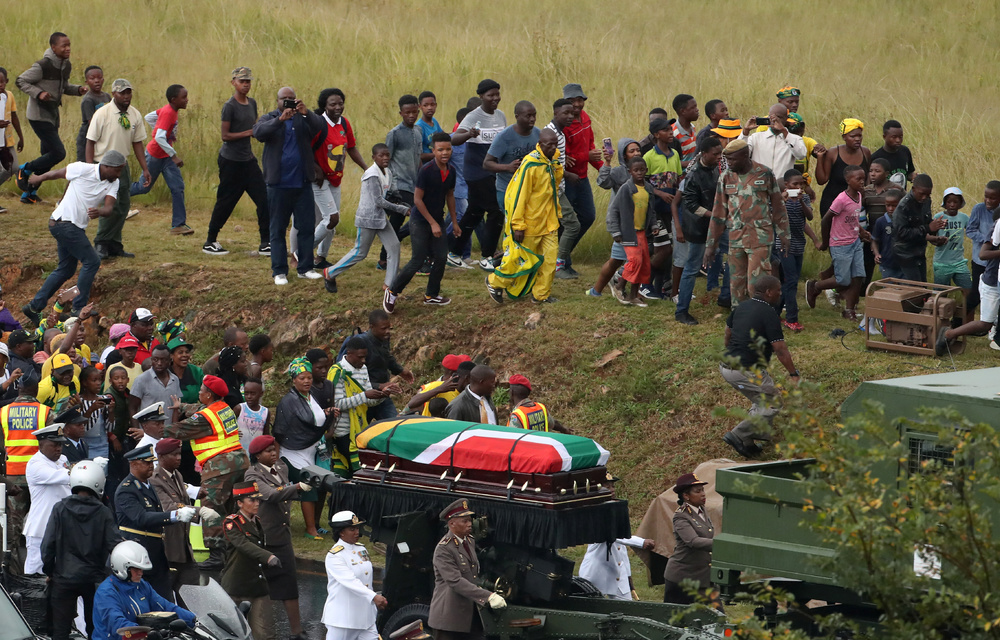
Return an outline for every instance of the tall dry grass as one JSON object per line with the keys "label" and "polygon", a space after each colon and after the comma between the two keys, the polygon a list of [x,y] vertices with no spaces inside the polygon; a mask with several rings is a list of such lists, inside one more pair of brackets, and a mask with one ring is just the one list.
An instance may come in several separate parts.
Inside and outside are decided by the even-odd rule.
{"label": "tall dry grass", "polygon": [[[397,123],[397,96],[429,89],[438,95],[438,119],[447,129],[481,78],[493,77],[503,85],[501,107],[512,121],[512,105],[521,98],[535,102],[542,124],[565,82],[580,82],[591,97],[588,106],[597,137],[644,136],[648,109],[668,105],[675,93],[692,93],[701,102],[722,97],[735,117],[765,112],[777,87],[793,82],[804,91],[801,110],[810,135],[830,145],[838,142],[836,123],[846,115],[865,121],[867,146],[880,146],[881,123],[890,116],[902,121],[919,169],[931,173],[938,188],[959,185],[976,203],[986,181],[997,176],[995,141],[1000,130],[996,77],[999,57],[994,35],[1000,16],[1000,4],[973,0],[810,3],[732,2],[699,3],[578,0],[574,2],[365,0],[263,3],[258,0],[130,1],[61,0],[5,13],[0,29],[2,63],[15,77],[43,52],[49,32],[62,29],[72,37],[75,81],[88,63],[104,66],[107,82],[122,75],[136,86],[134,104],[143,112],[162,106],[166,86],[178,82],[190,89],[191,103],[182,116],[178,148],[184,159],[190,211],[203,229],[215,197],[219,110],[230,94],[229,71],[240,64],[254,69],[254,94],[263,111],[273,107],[275,89],[289,83],[311,105],[322,88],[336,85],[348,93],[347,111],[364,152]],[[581,258],[604,259],[609,240],[599,221],[580,246]],[[79,122],[79,102],[69,97],[63,112],[62,136],[70,150]],[[352,165],[345,176],[344,208],[349,214],[356,202],[359,171]],[[37,140],[27,131],[26,158],[37,154]],[[169,196],[162,184],[148,197],[164,202]],[[599,219],[607,203],[606,193],[597,194]],[[14,88],[10,85],[23,109],[25,97]]]}

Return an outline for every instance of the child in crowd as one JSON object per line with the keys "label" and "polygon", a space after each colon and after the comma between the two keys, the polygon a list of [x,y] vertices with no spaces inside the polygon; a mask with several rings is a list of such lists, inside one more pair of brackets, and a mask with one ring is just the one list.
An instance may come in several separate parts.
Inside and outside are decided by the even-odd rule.
{"label": "child in crowd", "polygon": [[902,272],[896,265],[893,249],[892,232],[892,216],[904,194],[899,188],[891,188],[884,194],[884,203],[885,211],[875,222],[870,243],[875,257],[875,261],[879,266],[882,278],[903,278]]}
{"label": "child in crowd", "polygon": [[83,416],[88,419],[87,427],[83,439],[86,444],[91,458],[102,457],[108,458],[109,452],[109,442],[108,429],[111,425],[109,418],[109,406],[113,409],[114,401],[107,402],[98,397],[104,381],[104,369],[94,366],[88,366],[82,370],[79,377],[81,387],[79,397]]}
{"label": "child in crowd", "polygon": [[[609,211],[616,194],[620,187],[631,180],[627,166],[632,157],[641,156],[639,143],[631,138],[621,138],[618,142],[618,166],[612,168],[611,163],[612,156],[605,150],[603,154],[604,161],[598,173],[597,180],[597,185],[602,188],[611,190],[612,194],[608,207]],[[587,292],[588,296],[597,297],[601,296],[606,285],[613,280],[615,285],[619,284],[618,270],[628,260],[623,247],[620,243],[613,241],[611,249],[611,256],[603,265],[595,283]],[[620,291],[616,287],[613,292]]]}
{"label": "child in crowd", "polygon": [[442,306],[450,304],[451,299],[440,295],[440,285],[445,268],[448,251],[448,238],[444,232],[444,211],[446,206],[450,214],[455,238],[461,235],[461,230],[456,219],[454,195],[455,175],[450,163],[452,145],[448,134],[439,131],[432,138],[434,160],[424,165],[417,174],[414,198],[414,206],[411,211],[411,234],[412,258],[384,292],[383,307],[386,313],[392,314],[399,296],[427,259],[432,260],[424,300],[425,305]]}
{"label": "child in crowd", "polygon": [[[7,181],[16,171],[17,163],[17,154],[23,150],[24,138],[17,113],[14,97],[6,88],[8,81],[8,74],[6,68],[0,67],[0,122],[0,164],[0,185]],[[19,139],[15,150],[13,144],[13,132],[17,133]],[[6,209],[0,206],[0,213],[6,213]]]}
{"label": "child in crowd", "polygon": [[973,286],[971,295],[967,298],[966,305],[967,314],[972,314],[981,301],[979,290],[981,279],[987,263],[979,255],[983,244],[989,242],[997,220],[1000,216],[1000,181],[992,180],[985,185],[983,201],[973,207],[965,234],[972,240],[972,272]]}
{"label": "child in crowd", "polygon": [[436,98],[435,94],[430,91],[423,91],[418,97],[421,118],[417,121],[422,137],[422,146],[420,158],[422,164],[434,159],[431,150],[431,138],[434,133],[444,131],[434,116],[437,108]]}
{"label": "child in crowd", "polygon": [[865,208],[869,221],[876,221],[885,211],[885,196],[894,186],[889,182],[890,166],[889,161],[884,158],[875,158],[871,163],[869,170],[869,180],[863,191]]}
{"label": "child in crowd", "polygon": [[400,254],[400,245],[395,232],[389,222],[389,211],[401,217],[407,214],[409,210],[407,206],[390,202],[385,198],[392,183],[393,174],[389,168],[391,162],[391,154],[387,145],[379,143],[372,146],[372,157],[373,163],[362,176],[360,197],[355,219],[357,234],[355,246],[335,264],[324,271],[326,289],[331,293],[337,293],[336,277],[365,258],[375,237],[379,238],[387,255],[387,265],[383,288],[389,289],[397,273]]}
{"label": "child in crowd", "polygon": [[933,258],[934,283],[944,285],[954,284],[962,289],[967,299],[971,293],[972,279],[964,252],[965,233],[971,218],[960,210],[965,206],[964,195],[958,187],[950,187],[944,191],[942,206],[944,210],[936,214],[933,218],[946,220],[945,226],[937,231],[936,237],[932,242],[936,245]]}
{"label": "child in crowd", "polygon": [[783,256],[780,240],[776,237],[771,260],[780,266],[780,276],[782,283],[782,297],[779,305],[785,308],[785,318],[782,323],[788,329],[795,332],[802,331],[804,327],[798,320],[797,289],[801,274],[805,245],[805,236],[809,237],[818,250],[822,244],[809,223],[813,218],[811,200],[804,190],[806,183],[803,175],[797,169],[790,169],[784,175],[784,187],[782,194],[789,220],[790,242],[788,255]]}
{"label": "child in crowd", "polygon": [[[650,261],[651,279],[640,288],[640,295],[648,299],[664,299],[663,287],[671,257],[675,253],[683,254],[680,268],[674,267],[673,279],[675,287],[679,286],[680,274],[686,261],[686,252],[678,216],[679,199],[677,195],[680,178],[683,173],[680,154],[674,150],[673,120],[655,119],[650,121],[649,130],[656,143],[643,156],[648,172],[647,179],[654,197],[651,208],[655,218],[654,225],[651,229],[653,249],[653,255]],[[671,227],[677,242],[671,247]],[[671,291],[672,295],[676,297],[676,291]],[[673,264],[678,265],[676,258]]]}
{"label": "child in crowd", "polygon": [[911,152],[903,143],[903,129],[901,123],[896,120],[890,119],[883,124],[883,147],[874,151],[871,155],[872,160],[881,159],[887,160],[890,166],[888,179],[891,185],[905,191],[908,182],[913,180],[916,174]]}
{"label": "child in crowd", "polygon": [[146,148],[146,160],[150,174],[150,182],[144,187],[141,181],[134,182],[129,190],[130,196],[147,194],[151,190],[161,173],[164,178],[171,193],[172,205],[171,235],[190,235],[195,232],[186,224],[186,212],[184,198],[184,181],[180,171],[184,163],[172,145],[176,142],[176,135],[179,111],[188,108],[188,91],[180,84],[169,85],[166,92],[167,104],[154,112],[146,115],[145,119],[153,126],[153,136]]}
{"label": "child in crowd", "polygon": [[427,406],[430,417],[443,418],[445,417],[445,411],[448,405],[448,401],[444,398],[436,397],[428,401]]}
{"label": "child in crowd", "polygon": [[[417,174],[422,165],[421,159],[422,139],[421,129],[415,125],[420,116],[419,101],[416,96],[405,94],[398,101],[401,122],[386,135],[386,144],[391,155],[390,166],[392,178],[389,189],[389,198],[393,201],[405,205],[408,211],[413,207],[415,184]],[[393,210],[388,215],[388,219],[399,240],[403,240],[409,233],[409,228],[401,230],[406,220],[406,215]],[[387,250],[384,243],[379,258],[379,268],[386,268]]]}
{"label": "child in crowd", "polygon": [[112,99],[110,95],[103,91],[104,77],[101,67],[93,65],[86,68],[84,76],[88,90],[81,101],[82,124],[76,140],[77,162],[85,162],[86,136],[89,125],[95,111],[105,104],[110,103]]}
{"label": "child in crowd", "polygon": [[860,219],[864,211],[862,192],[867,174],[861,166],[851,165],[844,169],[844,178],[848,185],[846,190],[836,197],[825,217],[830,219],[830,253],[833,264],[834,276],[818,281],[808,280],[806,290],[808,305],[814,308],[816,295],[821,291],[835,288],[840,289],[845,301],[844,318],[852,320],[857,318],[856,305],[860,295],[865,272],[862,242],[869,242],[872,236],[861,226]]}
{"label": "child in crowd", "polygon": [[[640,298],[640,287],[650,279],[650,259],[648,250],[647,235],[653,228],[654,218],[650,204],[650,188],[646,185],[647,163],[642,157],[634,156],[629,160],[627,165],[630,181],[621,186],[614,197],[607,213],[606,226],[614,241],[624,248],[627,259],[620,284],[613,288],[614,295],[622,304],[643,307],[649,306]],[[632,283],[630,295],[626,295],[624,289],[627,283]]]}
{"label": "child in crowd", "polygon": [[270,435],[270,417],[268,407],[260,405],[263,394],[263,382],[257,378],[248,378],[244,384],[243,390],[244,400],[240,405],[237,420],[239,439],[245,451],[249,451],[250,442],[256,437],[262,435]]}

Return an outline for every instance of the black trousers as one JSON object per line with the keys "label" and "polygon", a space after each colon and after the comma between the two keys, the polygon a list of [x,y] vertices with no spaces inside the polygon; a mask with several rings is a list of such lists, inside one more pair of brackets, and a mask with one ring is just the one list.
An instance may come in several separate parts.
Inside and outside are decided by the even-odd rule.
{"label": "black trousers", "polygon": [[77,615],[77,599],[82,597],[84,605],[84,614],[88,638],[93,635],[93,606],[97,585],[93,583],[76,583],[64,582],[54,579],[50,584],[50,594],[49,599],[52,628],[52,640],[68,640],[75,619]]}
{"label": "black trousers", "polygon": [[910,258],[901,259],[897,256],[896,261],[904,279],[919,282],[927,282],[927,272],[926,257]]}
{"label": "black trousers", "polygon": [[966,312],[971,314],[979,305],[981,301],[979,290],[979,286],[981,278],[985,270],[984,266],[980,265],[972,260],[971,268],[971,272],[973,283],[972,289],[966,301]]}
{"label": "black trousers", "polygon": [[[395,212],[388,212],[388,219],[399,240],[401,241],[410,235],[409,225],[406,223],[407,215]],[[395,191],[392,197],[387,199],[397,204],[404,204],[412,210],[414,203],[414,193],[406,191]],[[383,245],[379,257],[379,262],[385,262],[387,258],[386,251]]]}
{"label": "black trousers", "polygon": [[39,139],[41,155],[32,161],[24,164],[33,174],[41,174],[49,171],[66,157],[66,150],[59,136],[58,127],[54,124],[42,121],[29,120],[29,124]]}
{"label": "black trousers", "polygon": [[207,243],[216,242],[219,233],[230,217],[244,193],[248,194],[256,206],[260,243],[264,245],[269,243],[270,233],[270,218],[268,206],[266,188],[261,170],[256,159],[245,161],[235,161],[224,158],[220,155],[218,159],[219,175],[219,185],[217,191],[217,197],[208,228]]}
{"label": "black trousers", "polygon": [[491,177],[467,182],[468,188],[468,207],[460,222],[460,227],[462,232],[460,237],[451,239],[451,253],[462,256],[467,243],[471,241],[471,236],[474,230],[486,216],[486,221],[484,232],[480,237],[482,256],[488,258],[492,258],[496,250],[503,229],[503,214],[498,203],[495,181],[495,177]]}
{"label": "black trousers", "polygon": [[428,257],[433,261],[429,275],[426,290],[426,297],[434,297],[440,294],[440,285],[445,269],[449,245],[447,236],[444,232],[444,223],[439,223],[443,234],[439,237],[434,236],[429,225],[425,219],[410,225],[412,256],[410,260],[403,268],[394,280],[391,291],[397,295],[401,293],[409,283]]}

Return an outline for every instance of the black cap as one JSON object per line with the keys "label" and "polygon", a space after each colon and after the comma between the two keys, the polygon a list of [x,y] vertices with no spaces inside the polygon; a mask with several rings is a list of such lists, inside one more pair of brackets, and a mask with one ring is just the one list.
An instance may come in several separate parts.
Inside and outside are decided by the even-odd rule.
{"label": "black cap", "polygon": [[125,454],[125,459],[130,462],[135,461],[155,461],[156,459],[152,443],[136,448]]}
{"label": "black cap", "polygon": [[13,348],[27,342],[32,342],[28,332],[24,330],[17,330],[10,333],[7,341],[8,347]]}
{"label": "black cap", "polygon": [[649,130],[650,134],[654,134],[661,130],[670,128],[677,120],[673,118],[668,119],[658,118],[649,122]]}

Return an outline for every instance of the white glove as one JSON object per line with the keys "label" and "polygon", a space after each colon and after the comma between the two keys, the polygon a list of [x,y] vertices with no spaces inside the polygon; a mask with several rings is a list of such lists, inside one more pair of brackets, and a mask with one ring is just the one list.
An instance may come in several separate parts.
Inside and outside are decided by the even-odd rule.
{"label": "white glove", "polygon": [[184,523],[188,523],[192,521],[197,512],[194,507],[183,507],[176,510],[176,516],[177,520]]}
{"label": "white glove", "polygon": [[306,492],[312,490],[312,486],[308,484],[303,482],[299,482],[298,487],[301,492]]}
{"label": "white glove", "polygon": [[106,474],[109,461],[109,459],[105,457],[97,457],[92,460],[97,464],[100,465]]}
{"label": "white glove", "polygon": [[496,593],[491,593],[489,597],[487,602],[491,609],[498,610],[504,609],[507,605],[505,599]]}
{"label": "white glove", "polygon": [[199,507],[198,512],[203,524],[208,524],[218,522],[221,518],[220,514],[213,509],[206,507]]}

